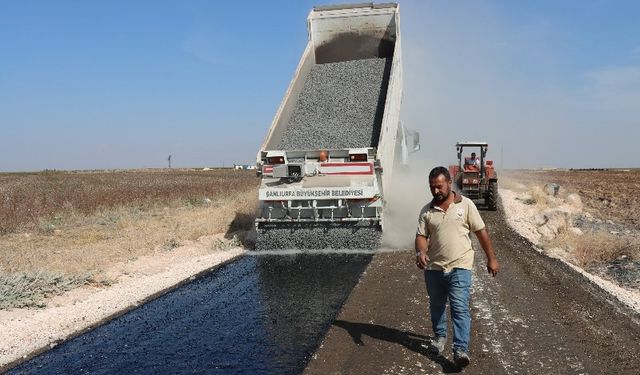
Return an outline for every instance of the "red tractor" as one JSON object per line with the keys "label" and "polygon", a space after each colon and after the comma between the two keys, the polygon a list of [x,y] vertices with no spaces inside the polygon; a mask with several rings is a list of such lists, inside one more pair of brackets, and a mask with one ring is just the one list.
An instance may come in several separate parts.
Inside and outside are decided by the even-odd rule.
{"label": "red tractor", "polygon": [[[457,190],[470,199],[475,200],[483,199],[487,209],[495,211],[497,208],[497,199],[498,195],[497,174],[494,168],[493,161],[485,159],[488,148],[487,142],[458,142],[456,145],[458,161],[458,165],[450,165],[449,170]],[[479,149],[479,158],[474,151],[469,155],[462,156],[465,148]]]}

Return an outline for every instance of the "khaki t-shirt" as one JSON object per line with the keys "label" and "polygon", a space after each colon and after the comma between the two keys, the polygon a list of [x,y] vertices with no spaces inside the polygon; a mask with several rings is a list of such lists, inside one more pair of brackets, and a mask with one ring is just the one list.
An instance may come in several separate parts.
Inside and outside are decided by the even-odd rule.
{"label": "khaki t-shirt", "polygon": [[469,236],[470,231],[475,232],[483,229],[485,225],[474,203],[469,199],[456,193],[454,202],[450,204],[446,212],[432,202],[423,207],[420,213],[418,221],[417,234],[429,238],[429,243],[427,253],[429,260],[427,270],[441,270],[448,273],[454,268],[473,269],[474,254]]}

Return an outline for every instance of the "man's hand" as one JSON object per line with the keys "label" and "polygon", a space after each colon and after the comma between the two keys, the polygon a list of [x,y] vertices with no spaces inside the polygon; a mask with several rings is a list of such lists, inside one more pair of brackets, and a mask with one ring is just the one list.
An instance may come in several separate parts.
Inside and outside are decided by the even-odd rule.
{"label": "man's hand", "polygon": [[425,252],[419,252],[417,256],[416,257],[416,265],[419,269],[423,270],[426,269],[429,259]]}
{"label": "man's hand", "polygon": [[420,235],[416,235],[415,243],[416,257],[416,266],[422,270],[426,269],[429,259],[427,255],[426,255],[428,247],[428,238]]}
{"label": "man's hand", "polygon": [[475,233],[487,257],[487,267],[488,273],[495,277],[499,270],[499,264],[493,246],[486,229],[482,229],[475,232]]}
{"label": "man's hand", "polygon": [[498,259],[492,258],[487,261],[487,267],[488,273],[492,275],[494,277],[496,276],[499,270],[499,264],[497,260]]}

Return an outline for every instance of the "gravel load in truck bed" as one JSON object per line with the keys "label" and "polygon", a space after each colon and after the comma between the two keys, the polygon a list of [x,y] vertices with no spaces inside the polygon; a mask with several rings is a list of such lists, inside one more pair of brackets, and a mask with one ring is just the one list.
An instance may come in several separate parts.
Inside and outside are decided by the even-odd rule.
{"label": "gravel load in truck bed", "polygon": [[374,58],[368,59],[314,65],[307,77],[299,96],[287,127],[277,147],[282,150],[327,149],[365,147],[376,147],[379,137],[391,62],[391,58]]}

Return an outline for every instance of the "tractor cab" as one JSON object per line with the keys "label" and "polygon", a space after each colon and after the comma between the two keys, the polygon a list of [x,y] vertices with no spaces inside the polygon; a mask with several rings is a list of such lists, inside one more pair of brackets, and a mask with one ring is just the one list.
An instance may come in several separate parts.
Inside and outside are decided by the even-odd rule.
{"label": "tractor cab", "polygon": [[492,160],[486,160],[488,145],[486,142],[458,142],[456,145],[458,165],[450,165],[449,170],[457,189],[465,196],[473,200],[484,199],[487,207],[491,210],[497,209],[497,177]]}

